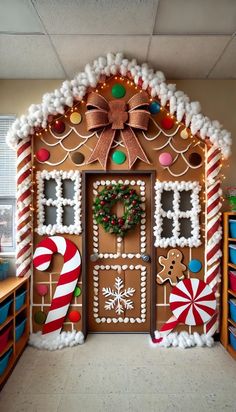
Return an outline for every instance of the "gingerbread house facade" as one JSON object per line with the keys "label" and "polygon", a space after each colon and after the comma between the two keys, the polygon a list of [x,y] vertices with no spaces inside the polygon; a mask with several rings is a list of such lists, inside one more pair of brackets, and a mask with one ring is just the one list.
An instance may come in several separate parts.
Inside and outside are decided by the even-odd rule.
{"label": "gingerbread house facade", "polygon": [[171,332],[187,331],[188,336],[196,332],[205,340],[218,330],[221,245],[221,173],[222,159],[230,155],[231,135],[216,122],[212,122],[200,113],[200,104],[192,103],[184,93],[165,83],[164,74],[150,70],[146,64],[139,66],[135,60],[129,61],[120,54],[110,54],[88,66],[71,81],[65,81],[60,89],[44,96],[41,105],[31,105],[27,115],[17,119],[7,137],[8,143],[17,150],[17,211],[17,276],[32,276],[32,332],[42,331],[45,342],[49,336],[57,338],[62,330],[79,342],[90,332],[147,332],[160,344],[166,341]]}

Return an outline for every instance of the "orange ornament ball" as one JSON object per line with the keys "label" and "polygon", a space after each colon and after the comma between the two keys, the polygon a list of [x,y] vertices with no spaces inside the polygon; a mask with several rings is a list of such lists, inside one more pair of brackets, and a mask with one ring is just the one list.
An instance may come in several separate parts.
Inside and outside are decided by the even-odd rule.
{"label": "orange ornament ball", "polygon": [[79,312],[75,310],[71,311],[68,315],[68,319],[72,322],[75,323],[79,321],[81,319],[81,315],[80,312]]}
{"label": "orange ornament ball", "polygon": [[172,129],[172,128],[174,125],[174,121],[171,117],[167,116],[165,117],[161,120],[161,124],[164,129],[168,130]]}

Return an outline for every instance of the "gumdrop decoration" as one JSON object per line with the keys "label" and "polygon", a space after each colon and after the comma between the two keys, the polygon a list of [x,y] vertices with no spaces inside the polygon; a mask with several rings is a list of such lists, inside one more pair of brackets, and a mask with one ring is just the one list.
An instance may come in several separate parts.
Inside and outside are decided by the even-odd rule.
{"label": "gumdrop decoration", "polygon": [[156,114],[160,112],[161,108],[160,104],[158,102],[154,101],[152,102],[151,102],[149,106],[149,110],[151,114]]}
{"label": "gumdrop decoration", "polygon": [[196,259],[192,259],[189,263],[188,266],[189,270],[194,273],[197,273],[201,270],[202,266],[202,262],[201,264],[200,260]]}
{"label": "gumdrop decoration", "polygon": [[185,140],[188,139],[189,135],[188,136],[188,132],[186,128],[184,129],[180,132],[180,134],[181,138]]}
{"label": "gumdrop decoration", "polygon": [[71,154],[71,159],[74,164],[78,165],[83,164],[84,160],[85,160],[85,156],[80,152],[73,152],[75,153]]}
{"label": "gumdrop decoration", "polygon": [[82,117],[80,113],[75,111],[76,112],[73,112],[70,116],[70,122],[73,124],[80,124],[82,120]]}
{"label": "gumdrop decoration", "polygon": [[161,154],[160,153],[159,160],[159,161],[161,165],[167,167],[165,166],[170,166],[172,164],[173,160],[172,155],[170,153],[166,152],[165,152]]}
{"label": "gumdrop decoration", "polygon": [[68,318],[69,320],[74,323],[78,322],[81,318],[80,312],[79,312],[75,310],[74,310],[70,312],[69,311]]}
{"label": "gumdrop decoration", "polygon": [[44,296],[47,295],[48,291],[48,286],[44,284],[37,284],[36,288],[37,292],[40,296]]}
{"label": "gumdrop decoration", "polygon": [[41,325],[45,323],[47,315],[42,311],[37,311],[34,315],[34,319],[35,323]]}
{"label": "gumdrop decoration", "polygon": [[81,294],[81,288],[78,286],[77,285],[74,291],[74,297],[79,297]]}
{"label": "gumdrop decoration", "polygon": [[116,83],[112,88],[112,96],[116,98],[121,98],[125,96],[126,92],[126,90],[124,86],[118,83]]}
{"label": "gumdrop decoration", "polygon": [[65,131],[66,127],[65,123],[61,120],[56,120],[56,121],[51,127],[53,132],[57,134],[61,134]]}
{"label": "gumdrop decoration", "polygon": [[44,162],[48,160],[50,156],[50,152],[46,149],[44,148],[39,149],[36,153],[36,159],[41,162]]}
{"label": "gumdrop decoration", "polygon": [[169,116],[164,117],[161,121],[161,125],[164,129],[168,130],[172,129],[172,128],[174,125],[174,120]]}
{"label": "gumdrop decoration", "polygon": [[194,167],[199,166],[202,162],[202,158],[200,154],[196,152],[189,154],[189,163]]}
{"label": "gumdrop decoration", "polygon": [[125,162],[126,158],[126,157],[125,153],[119,150],[116,150],[112,155],[112,161],[116,164],[123,164]]}

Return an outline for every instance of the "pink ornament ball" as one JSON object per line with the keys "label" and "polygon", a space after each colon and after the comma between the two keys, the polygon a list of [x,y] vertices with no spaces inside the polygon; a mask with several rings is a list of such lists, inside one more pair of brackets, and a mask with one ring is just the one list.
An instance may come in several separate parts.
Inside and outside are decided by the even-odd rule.
{"label": "pink ornament ball", "polygon": [[44,284],[38,284],[36,287],[37,292],[40,296],[44,296],[47,295],[48,291],[48,286]]}
{"label": "pink ornament ball", "polygon": [[44,148],[39,149],[36,153],[36,159],[41,162],[44,162],[48,160],[50,156],[50,152],[46,149]]}
{"label": "pink ornament ball", "polygon": [[159,160],[160,164],[163,166],[170,166],[172,164],[173,160],[172,155],[170,153],[166,152],[165,152],[161,154],[160,153]]}

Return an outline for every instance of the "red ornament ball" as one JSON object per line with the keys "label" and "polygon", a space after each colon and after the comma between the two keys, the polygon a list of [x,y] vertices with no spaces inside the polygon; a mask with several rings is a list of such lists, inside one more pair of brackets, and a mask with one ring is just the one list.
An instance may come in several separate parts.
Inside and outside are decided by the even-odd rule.
{"label": "red ornament ball", "polygon": [[50,156],[50,152],[46,149],[43,148],[39,149],[36,153],[36,159],[41,162],[44,162],[48,160]]}
{"label": "red ornament ball", "polygon": [[123,226],[125,222],[123,218],[119,218],[118,221],[119,226]]}
{"label": "red ornament ball", "polygon": [[108,222],[109,221],[109,217],[107,216],[106,215],[103,219],[104,222]]}
{"label": "red ornament ball", "polygon": [[115,220],[111,220],[111,224],[114,225],[116,224],[116,221]]}
{"label": "red ornament ball", "polygon": [[63,121],[59,120],[57,120],[52,126],[53,133],[54,132],[58,134],[62,134],[65,131],[66,127],[65,123]]}
{"label": "red ornament ball", "polygon": [[103,200],[101,202],[100,200],[100,205],[103,206],[107,203]]}
{"label": "red ornament ball", "polygon": [[81,319],[81,315],[80,312],[79,312],[75,310],[71,311],[68,315],[68,319],[72,322],[74,323],[79,321]]}
{"label": "red ornament ball", "polygon": [[165,117],[161,120],[161,125],[164,129],[168,130],[172,128],[174,124],[174,119],[170,118],[172,117],[167,116]]}

